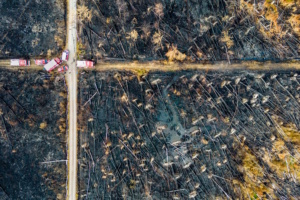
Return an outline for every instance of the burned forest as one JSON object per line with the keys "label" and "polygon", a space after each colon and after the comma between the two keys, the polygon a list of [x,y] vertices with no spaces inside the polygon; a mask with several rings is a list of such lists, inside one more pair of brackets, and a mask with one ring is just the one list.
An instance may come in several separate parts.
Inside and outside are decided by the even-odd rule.
{"label": "burned forest", "polygon": [[0,58],[3,59],[19,57],[50,57],[59,53],[65,47],[66,33],[66,0],[50,0],[46,1],[40,0],[0,0],[0,11],[1,15],[0,20]]}
{"label": "burned forest", "polygon": [[300,199],[300,4],[300,0],[51,0],[0,0],[0,200],[20,199],[117,200],[166,200],[281,199]]}
{"label": "burned forest", "polygon": [[67,95],[66,84],[63,76],[48,75],[43,71],[9,70],[1,69],[0,72],[0,199],[64,199],[66,195],[66,115]]}
{"label": "burned forest", "polygon": [[79,33],[80,40],[77,47],[77,53],[79,57],[101,61],[140,60],[144,61],[153,60],[164,60],[186,62],[229,60],[285,60],[299,57],[300,9],[300,0],[279,0],[275,1],[265,0],[240,0],[236,1],[230,0],[207,0],[203,1],[191,0],[159,0],[155,1],[137,0],[108,0],[104,1],[98,0],[79,0],[77,13],[79,20]]}
{"label": "burned forest", "polygon": [[300,101],[300,77],[296,71],[263,72],[259,73],[248,71],[208,71],[187,71],[162,73],[154,72],[138,76],[131,72],[94,72],[88,71],[79,77],[79,118],[80,152],[79,159],[80,181],[78,190],[80,199],[258,199],[300,199],[300,143],[299,139]]}

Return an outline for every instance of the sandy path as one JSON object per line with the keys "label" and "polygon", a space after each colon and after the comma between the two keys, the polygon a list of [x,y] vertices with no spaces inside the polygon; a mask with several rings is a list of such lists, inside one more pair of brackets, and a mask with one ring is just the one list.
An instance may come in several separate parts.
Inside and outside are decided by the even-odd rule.
{"label": "sandy path", "polygon": [[273,62],[267,62],[245,61],[229,64],[225,61],[219,61],[212,64],[188,63],[172,63],[164,64],[164,62],[158,61],[153,61],[151,62],[113,62],[109,63],[105,62],[101,62],[96,65],[95,68],[85,69],[86,70],[106,71],[109,70],[130,70],[137,71],[141,70],[152,71],[160,71],[195,70],[216,70],[220,71],[225,70],[258,70],[256,71],[265,70],[300,70],[300,61],[293,61],[277,63]]}
{"label": "sandy path", "polygon": [[77,35],[76,26],[76,0],[68,0],[68,9],[69,13],[68,18],[68,49],[70,52],[68,64],[69,66],[69,70],[67,73],[68,86],[69,94],[69,104],[68,102],[69,108],[69,124],[68,145],[68,184],[67,199],[72,200],[77,199],[77,164],[78,164],[77,159],[77,103],[77,79],[76,56],[76,33]]}

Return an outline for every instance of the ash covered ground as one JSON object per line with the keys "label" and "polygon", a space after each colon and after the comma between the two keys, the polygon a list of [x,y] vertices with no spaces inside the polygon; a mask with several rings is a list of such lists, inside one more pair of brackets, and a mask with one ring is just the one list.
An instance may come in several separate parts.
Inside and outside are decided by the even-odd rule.
{"label": "ash covered ground", "polygon": [[299,76],[296,71],[261,72],[245,71],[206,72],[202,71],[188,71],[163,73],[155,72],[137,76],[130,72],[94,72],[88,71],[79,76],[79,122],[80,140],[79,171],[79,199],[239,199],[300,199],[300,143],[299,139],[300,127],[300,89]]}
{"label": "ash covered ground", "polygon": [[96,0],[78,0],[79,35],[78,52],[79,56],[87,58],[113,60],[151,60],[166,59],[178,61],[199,61],[208,60],[212,61],[233,59],[244,60],[272,60],[276,59],[281,60],[299,57],[300,7],[299,0],[292,1],[288,0],[271,1],[267,0],[232,1],[224,0],[208,0],[204,1],[190,0],[159,0],[155,1],[137,0],[108,0],[104,1]]}
{"label": "ash covered ground", "polygon": [[58,54],[65,46],[66,34],[66,0],[49,0],[45,1],[41,0],[2,0],[0,3],[0,11],[1,15],[0,24],[0,58],[27,57],[44,57]]}
{"label": "ash covered ground", "polygon": [[0,69],[0,199],[65,199],[66,189],[66,162],[42,163],[45,162],[59,160],[66,160],[66,105],[67,101],[66,86],[64,82],[64,76],[56,76],[46,75],[44,71],[8,70]]}

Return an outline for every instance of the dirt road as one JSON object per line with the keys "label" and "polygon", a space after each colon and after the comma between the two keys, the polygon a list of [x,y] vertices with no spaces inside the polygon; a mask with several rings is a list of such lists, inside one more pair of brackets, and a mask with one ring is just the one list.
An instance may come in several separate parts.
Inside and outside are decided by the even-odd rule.
{"label": "dirt road", "polygon": [[153,61],[151,62],[113,62],[109,63],[105,62],[99,62],[94,68],[86,69],[84,70],[94,70],[98,71],[117,70],[140,71],[144,70],[149,71],[163,71],[198,70],[216,70],[220,71],[225,70],[258,70],[256,71],[265,70],[300,70],[300,61],[276,62],[264,62],[248,61],[244,61],[228,64],[228,61],[220,61],[212,63],[181,63],[170,63],[162,61]]}
{"label": "dirt road", "polygon": [[[107,71],[108,70],[128,70],[137,71],[141,70],[152,71],[163,71],[198,70],[256,70],[260,71],[271,70],[300,70],[300,60],[291,60],[284,62],[276,62],[268,61],[264,62],[250,61],[242,61],[230,64],[226,61],[217,61],[213,63],[169,63],[165,61],[140,62],[136,61],[112,62],[99,62],[94,68],[84,69],[85,70]],[[43,66],[38,66],[34,64],[34,59],[29,60],[31,62],[30,66],[22,67],[10,66],[10,59],[6,59],[4,60],[0,60],[0,67],[15,70],[24,69],[39,70],[43,69]]]}
{"label": "dirt road", "polygon": [[77,143],[77,79],[76,56],[76,33],[77,35],[76,28],[76,0],[69,0],[68,3],[68,34],[67,38],[68,38],[67,44],[69,52],[70,52],[68,64],[69,66],[69,70],[67,73],[68,86],[69,96],[69,123],[68,146],[68,184],[67,199],[72,200],[77,199]]}

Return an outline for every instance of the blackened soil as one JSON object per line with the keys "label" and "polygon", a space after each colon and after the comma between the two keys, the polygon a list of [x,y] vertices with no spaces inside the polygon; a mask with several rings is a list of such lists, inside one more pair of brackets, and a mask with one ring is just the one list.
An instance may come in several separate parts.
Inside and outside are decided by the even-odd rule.
{"label": "blackened soil", "polygon": [[1,70],[0,71],[0,179],[0,199],[61,199],[65,198],[66,168],[66,162],[59,162],[50,164],[40,163],[45,161],[66,160],[65,146],[66,116],[65,112],[66,98],[66,89],[63,77],[47,77],[42,71],[38,71],[29,73],[23,70],[17,71]]}
{"label": "blackened soil", "polygon": [[[260,74],[249,71],[210,72],[200,71],[179,72],[166,73],[153,72],[139,78],[129,72],[87,72],[79,77],[79,83],[80,159],[80,172],[79,199],[158,199],[162,200],[177,199],[235,199],[260,198],[264,199],[289,197],[300,198],[299,183],[281,174],[286,173],[286,162],[298,153],[299,140],[282,136],[279,129],[294,123],[295,137],[299,137],[299,124],[300,116],[299,107],[300,97],[299,72],[265,72]],[[299,160],[291,162],[290,169],[299,167]],[[277,189],[270,189],[276,181]],[[283,159],[283,151],[289,155]],[[289,140],[292,144],[288,148]],[[277,170],[273,170],[275,165]]]}
{"label": "blackened soil", "polygon": [[[286,4],[278,3],[276,8],[268,1],[263,0],[255,1],[243,1],[243,3],[236,3],[235,1],[215,0],[200,1],[194,0],[162,0],[152,1],[120,0],[109,0],[103,1],[99,0],[89,1],[79,0],[79,6],[86,6],[89,11],[83,9],[85,14],[80,15],[82,23],[80,25],[80,37],[83,45],[81,53],[83,57],[99,59],[105,58],[109,60],[122,59],[154,60],[159,59],[166,59],[166,54],[174,44],[180,52],[188,55],[187,60],[194,61],[209,60],[213,61],[218,60],[236,59],[243,60],[263,60],[284,59],[298,57],[299,50],[299,36],[297,29],[293,29],[292,16],[298,16],[300,6],[295,3]],[[276,24],[278,29],[274,29],[275,25],[270,26],[270,15],[277,19]],[[91,18],[86,15],[90,11]]]}
{"label": "blackened soil", "polygon": [[0,58],[39,56],[44,57],[54,55],[63,49],[65,43],[66,33],[65,35],[66,25],[65,21],[66,17],[66,9],[65,0],[49,0],[45,1],[41,0],[2,0],[0,3],[0,11],[1,15],[0,22]]}

